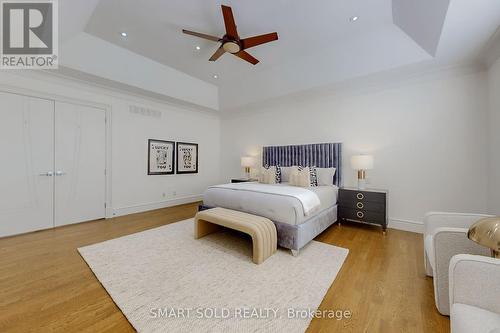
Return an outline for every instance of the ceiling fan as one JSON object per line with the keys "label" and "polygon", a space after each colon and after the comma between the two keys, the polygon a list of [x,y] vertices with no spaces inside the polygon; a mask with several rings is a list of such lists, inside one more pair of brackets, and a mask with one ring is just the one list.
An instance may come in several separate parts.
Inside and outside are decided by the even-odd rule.
{"label": "ceiling fan", "polygon": [[278,36],[277,32],[241,39],[238,34],[231,7],[227,6],[221,5],[226,32],[226,34],[221,38],[201,33],[191,31],[183,29],[183,33],[209,40],[222,43],[215,53],[211,56],[210,61],[215,61],[226,52],[230,53],[254,65],[255,65],[260,61],[244,50],[252,47],[273,41],[278,40]]}

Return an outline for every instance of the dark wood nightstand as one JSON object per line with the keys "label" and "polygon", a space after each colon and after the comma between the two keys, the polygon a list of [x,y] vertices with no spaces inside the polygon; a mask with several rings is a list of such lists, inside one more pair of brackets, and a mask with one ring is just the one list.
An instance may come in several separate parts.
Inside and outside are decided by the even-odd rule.
{"label": "dark wood nightstand", "polygon": [[354,188],[339,188],[338,205],[338,218],[339,222],[345,220],[367,224],[381,226],[385,235],[387,227],[387,209],[388,191],[384,190],[368,189],[361,190]]}
{"label": "dark wood nightstand", "polygon": [[251,179],[243,178],[240,178],[236,179],[231,179],[231,183],[237,183],[250,182],[254,182],[259,180],[255,179]]}

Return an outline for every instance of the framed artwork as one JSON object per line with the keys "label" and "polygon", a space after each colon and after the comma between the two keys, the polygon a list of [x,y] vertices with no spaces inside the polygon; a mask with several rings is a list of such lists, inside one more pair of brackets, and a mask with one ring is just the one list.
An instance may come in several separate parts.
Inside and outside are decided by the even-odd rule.
{"label": "framed artwork", "polygon": [[198,144],[181,142],[177,142],[177,174],[185,174],[198,173]]}
{"label": "framed artwork", "polygon": [[171,141],[167,141],[150,139],[148,141],[148,175],[170,175],[175,173],[174,167],[175,163],[175,142]]}

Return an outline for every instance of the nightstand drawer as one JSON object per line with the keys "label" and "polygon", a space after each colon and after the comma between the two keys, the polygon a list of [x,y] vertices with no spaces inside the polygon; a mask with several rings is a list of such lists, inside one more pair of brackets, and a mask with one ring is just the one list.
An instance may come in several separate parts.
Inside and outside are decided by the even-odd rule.
{"label": "nightstand drawer", "polygon": [[364,210],[355,209],[343,207],[339,207],[339,217],[345,219],[349,219],[372,223],[376,224],[385,225],[386,221],[385,212],[376,212]]}
{"label": "nightstand drawer", "polygon": [[350,201],[352,200],[343,200],[339,202],[339,206],[346,208],[369,211],[380,212],[385,213],[385,201],[383,202],[370,201],[358,200]]}
{"label": "nightstand drawer", "polygon": [[360,191],[352,190],[341,189],[339,192],[339,203],[350,202],[376,202],[385,204],[386,200],[386,194],[382,192],[373,192],[358,190]]}

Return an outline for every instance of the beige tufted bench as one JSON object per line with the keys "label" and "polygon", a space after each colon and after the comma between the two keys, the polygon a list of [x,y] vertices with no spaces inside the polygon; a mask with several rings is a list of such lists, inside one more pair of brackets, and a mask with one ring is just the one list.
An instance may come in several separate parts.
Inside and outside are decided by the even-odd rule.
{"label": "beige tufted bench", "polygon": [[203,237],[218,230],[221,226],[242,232],[250,235],[253,243],[253,263],[260,264],[277,251],[277,233],[276,228],[273,222],[266,218],[250,214],[223,208],[213,208],[204,211],[198,212],[195,217],[195,225],[194,238],[198,239]]}

